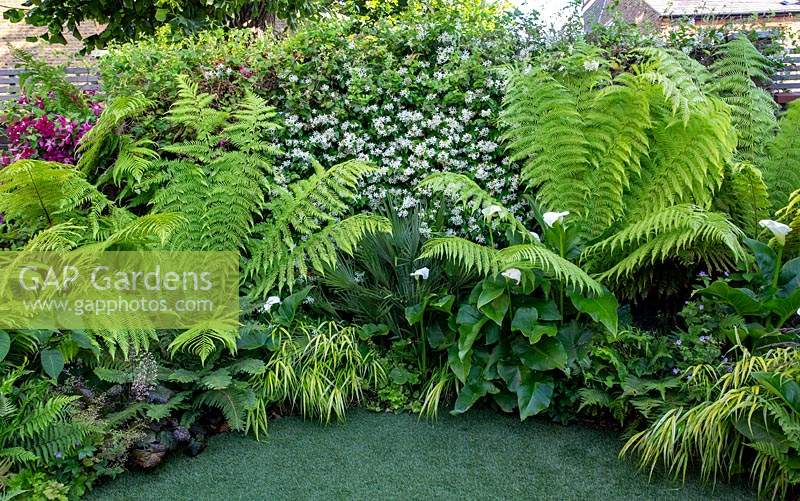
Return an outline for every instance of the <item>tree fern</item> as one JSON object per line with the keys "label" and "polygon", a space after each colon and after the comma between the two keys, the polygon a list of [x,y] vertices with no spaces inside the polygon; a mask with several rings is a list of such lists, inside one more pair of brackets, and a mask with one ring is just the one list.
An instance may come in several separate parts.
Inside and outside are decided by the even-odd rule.
{"label": "tree fern", "polygon": [[[580,99],[566,82],[573,77],[547,74],[542,69],[516,73],[511,80],[502,117],[509,130],[503,135],[515,159],[524,160],[523,177],[543,211],[570,211],[569,225],[578,231],[581,240],[592,247],[591,270],[616,279],[629,276],[636,270],[675,258],[677,252],[687,264],[692,257],[719,264],[741,258],[740,247],[729,238],[742,232],[718,219],[722,214],[707,214],[706,221],[698,226],[695,210],[671,209],[677,206],[696,206],[700,212],[710,209],[724,182],[737,143],[731,119],[730,107],[706,89],[711,78],[710,72],[680,52],[654,48],[638,50],[639,63],[627,72],[583,90]],[[691,229],[687,235],[649,230],[639,234],[639,226],[628,228],[629,222],[641,219],[652,223],[665,214],[684,220],[680,228]],[[623,262],[627,255],[610,245],[619,231],[621,239],[632,231],[638,235],[636,255]],[[747,222],[759,208],[731,210],[731,218]],[[742,190],[752,171],[736,170],[735,189]]]}
{"label": "tree fern", "polygon": [[179,98],[170,111],[169,120],[183,128],[187,140],[162,148],[162,152],[173,157],[154,162],[143,184],[147,188],[157,191],[151,202],[156,212],[181,212],[188,218],[185,224],[172,234],[171,247],[180,250],[237,250],[242,247],[265,203],[265,196],[269,188],[267,177],[271,170],[270,157],[277,150],[268,143],[268,134],[277,127],[274,111],[260,98],[248,94],[232,116],[210,107],[212,96],[198,92],[197,86],[182,76],[179,80]]}
{"label": "tree fern", "polygon": [[95,124],[81,139],[78,148],[80,156],[77,166],[79,170],[88,175],[97,171],[106,159],[116,157],[116,161],[109,170],[114,181],[118,182],[127,174],[134,175],[156,156],[155,152],[151,149],[152,143],[142,140],[136,141],[124,132],[126,122],[143,114],[153,103],[141,96],[133,96],[118,96],[108,103]]}
{"label": "tree fern", "polygon": [[674,257],[683,257],[691,262],[696,259],[706,262],[712,268],[727,264],[732,260],[745,260],[746,253],[740,242],[743,235],[742,231],[728,220],[725,214],[707,211],[699,207],[690,205],[678,205],[663,209],[626,226],[614,235],[587,248],[584,253],[584,259],[591,260],[599,255],[615,264],[602,273],[601,277],[615,281],[632,276],[642,267],[659,263]]}
{"label": "tree fern", "polygon": [[335,267],[338,250],[351,255],[357,243],[367,234],[390,231],[391,225],[386,218],[368,214],[361,214],[340,220],[349,210],[349,205],[355,196],[355,190],[360,179],[373,172],[374,168],[361,162],[351,161],[336,165],[325,171],[318,165],[316,173],[309,178],[295,183],[287,189],[275,189],[280,194],[269,204],[273,216],[255,229],[254,236],[248,244],[252,257],[245,270],[246,276],[254,282],[251,294],[266,296],[274,286],[279,290],[287,287],[291,290],[297,276],[305,276],[311,268],[322,275],[327,267]]}
{"label": "tree fern", "polygon": [[508,92],[504,100],[505,106],[501,118],[509,127],[503,137],[512,153],[511,160],[524,160],[522,178],[535,190],[542,206],[547,210],[559,211],[565,210],[586,216],[586,199],[590,192],[586,179],[589,169],[589,145],[585,136],[585,126],[583,118],[577,111],[577,98],[568,88],[542,70],[536,69],[528,72],[519,72],[513,75]]}
{"label": "tree fern", "polygon": [[781,118],[777,135],[768,144],[765,155],[759,158],[758,165],[761,170],[770,194],[770,205],[773,210],[777,210],[785,206],[789,200],[789,195],[800,188],[800,101],[796,100],[789,104],[786,112]]}
{"label": "tree fern", "polygon": [[756,81],[769,82],[772,71],[769,62],[746,37],[740,36],[722,45],[716,54],[717,58],[710,68],[712,72],[711,91],[720,96],[732,109],[732,120],[738,136],[738,154],[743,160],[753,161],[762,155],[764,146],[771,137],[776,127],[776,112],[778,107],[770,93],[756,85]]}

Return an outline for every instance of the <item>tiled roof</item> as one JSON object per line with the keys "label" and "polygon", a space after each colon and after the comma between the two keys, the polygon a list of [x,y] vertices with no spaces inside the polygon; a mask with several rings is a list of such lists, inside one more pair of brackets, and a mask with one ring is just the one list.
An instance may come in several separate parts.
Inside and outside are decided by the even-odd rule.
{"label": "tiled roof", "polygon": [[661,15],[668,16],[707,15],[731,15],[800,13],[800,0],[644,0]]}

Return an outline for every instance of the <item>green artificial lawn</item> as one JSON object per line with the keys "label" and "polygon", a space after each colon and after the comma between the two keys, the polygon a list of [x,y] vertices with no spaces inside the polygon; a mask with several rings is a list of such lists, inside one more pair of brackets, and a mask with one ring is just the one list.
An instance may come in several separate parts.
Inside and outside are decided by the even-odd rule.
{"label": "green artificial lawn", "polygon": [[746,489],[725,485],[709,486],[690,480],[684,486],[659,479],[649,484],[646,474],[638,473],[634,465],[616,458],[621,444],[615,433],[576,426],[564,427],[544,421],[530,420],[521,423],[512,417],[476,410],[455,418],[445,413],[437,422],[420,421],[413,415],[378,414],[361,410],[350,412],[346,424],[325,426],[298,418],[271,420],[269,440],[260,443],[235,433],[213,437],[207,450],[195,458],[172,456],[153,472],[126,474],[97,489],[90,498],[100,500],[142,500],[334,499],[573,499],[596,501],[611,499],[726,499],[753,499],[754,494]]}

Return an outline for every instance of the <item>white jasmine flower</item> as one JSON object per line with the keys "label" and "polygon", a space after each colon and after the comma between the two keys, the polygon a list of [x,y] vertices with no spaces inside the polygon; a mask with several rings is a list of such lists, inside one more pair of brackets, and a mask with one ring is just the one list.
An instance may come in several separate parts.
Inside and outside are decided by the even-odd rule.
{"label": "white jasmine flower", "polygon": [[263,310],[266,312],[270,312],[270,311],[273,306],[281,303],[281,299],[277,296],[270,296],[266,301],[264,305],[263,306]]}
{"label": "white jasmine flower", "polygon": [[767,219],[759,221],[759,225],[769,230],[775,237],[782,246],[785,242],[785,239],[787,234],[792,231],[791,227],[785,224],[772,220]]}
{"label": "white jasmine flower", "polygon": [[423,280],[427,280],[429,276],[430,271],[428,267],[425,267],[418,269],[409,275],[412,277],[416,278],[420,278]]}
{"label": "white jasmine flower", "polygon": [[584,69],[591,72],[596,71],[598,70],[600,65],[599,61],[593,60],[586,60],[583,64]]}
{"label": "white jasmine flower", "polygon": [[546,212],[543,216],[544,223],[549,227],[553,226],[557,223],[561,223],[565,217],[571,213],[568,210],[563,212]]}
{"label": "white jasmine flower", "polygon": [[508,279],[513,280],[518,286],[521,280],[521,271],[516,268],[510,268],[500,274]]}

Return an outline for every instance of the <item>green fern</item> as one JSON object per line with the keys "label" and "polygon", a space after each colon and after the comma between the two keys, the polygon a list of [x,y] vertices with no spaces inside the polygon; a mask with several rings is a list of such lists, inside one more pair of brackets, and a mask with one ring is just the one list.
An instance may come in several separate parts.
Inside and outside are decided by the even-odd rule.
{"label": "green fern", "polygon": [[[604,78],[581,90],[580,97],[569,83],[574,76],[551,75],[541,69],[513,74],[501,117],[509,129],[503,135],[514,160],[525,160],[521,175],[543,211],[570,211],[569,225],[590,250],[585,256],[592,270],[614,281],[640,273],[645,268],[677,258],[689,265],[692,259],[719,264],[742,258],[741,247],[729,237],[742,235],[736,227],[723,225],[719,215],[709,215],[706,222],[698,226],[695,210],[671,209],[677,206],[695,206],[701,211],[710,209],[723,186],[736,146],[736,134],[731,121],[731,108],[707,89],[713,76],[698,63],[678,51],[650,48],[637,51],[641,61],[629,72],[620,74],[612,81]],[[654,223],[665,214],[686,220],[673,222],[690,233],[644,228],[633,220]],[[756,183],[756,178],[739,168],[727,183],[730,190],[742,190],[747,182]],[[753,215],[761,211],[758,199],[755,206],[729,211],[734,221],[751,223]],[[610,244],[632,233],[637,234],[638,250],[627,247],[623,253]]]}
{"label": "green fern", "polygon": [[466,273],[475,272],[482,276],[497,274],[510,268],[529,269],[537,269],[556,278],[568,286],[584,292],[601,293],[604,288],[579,267],[550,250],[544,245],[536,241],[524,225],[515,218],[513,214],[471,180],[460,174],[439,173],[426,177],[417,188],[421,191],[455,195],[473,210],[493,206],[497,209],[501,222],[505,223],[515,233],[522,236],[522,243],[510,246],[500,250],[458,237],[439,237],[428,240],[423,246],[420,259],[430,258],[450,261],[463,269]]}
{"label": "green fern", "polygon": [[157,190],[150,203],[156,212],[180,212],[186,215],[186,223],[171,234],[170,247],[179,250],[237,250],[242,248],[265,204],[265,197],[270,188],[266,178],[271,170],[270,157],[277,151],[266,140],[268,134],[278,126],[274,121],[275,113],[262,99],[248,94],[233,116],[211,108],[211,96],[198,92],[196,85],[181,76],[179,80],[180,98],[170,110],[169,120],[182,127],[190,139],[162,148],[163,153],[170,154],[173,158],[153,162],[143,184],[146,189]]}
{"label": "green fern", "polygon": [[107,159],[117,156],[117,160],[108,171],[112,179],[119,184],[128,175],[134,176],[158,155],[151,149],[152,143],[143,140],[137,141],[125,134],[125,126],[128,121],[141,115],[151,107],[152,103],[143,96],[117,96],[107,104],[94,126],[81,138],[77,151],[80,156],[77,165],[78,170],[88,175],[99,170]]}
{"label": "green fern", "polygon": [[690,205],[677,205],[654,213],[626,226],[614,235],[586,249],[583,258],[590,260],[600,255],[617,263],[603,272],[601,278],[616,281],[631,276],[644,266],[651,265],[682,255],[691,263],[696,258],[706,262],[710,268],[719,268],[728,263],[729,255],[735,260],[746,260],[746,253],[740,241],[744,235],[724,214],[707,211],[699,207]]}
{"label": "green fern", "polygon": [[758,165],[769,189],[771,210],[775,211],[787,205],[790,195],[796,190],[800,189],[800,146],[800,101],[794,101],[789,104],[786,112],[781,118],[777,135],[768,144],[765,155],[760,158]]}
{"label": "green fern", "polygon": [[769,82],[772,71],[769,62],[746,37],[740,36],[724,44],[719,48],[716,61],[711,65],[712,78],[710,89],[724,100],[732,108],[732,120],[738,136],[737,154],[744,160],[754,161],[762,155],[764,146],[772,136],[776,127],[776,114],[778,107],[770,93],[756,85],[756,81]]}
{"label": "green fern", "polygon": [[339,220],[349,211],[350,202],[355,198],[355,191],[360,180],[375,170],[372,166],[359,162],[351,161],[336,165],[325,171],[318,164],[316,173],[309,178],[295,183],[287,189],[277,189],[279,195],[269,204],[273,218],[256,227],[253,237],[248,245],[252,257],[245,270],[246,277],[254,282],[251,294],[255,296],[266,296],[274,286],[280,291],[285,287],[292,289],[297,278],[306,276],[312,269],[322,275],[325,270],[336,266],[337,252],[353,253],[359,241],[367,235],[391,230],[391,225],[386,218],[369,214],[360,214]]}

